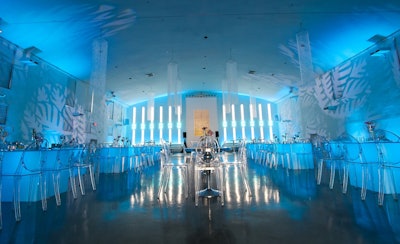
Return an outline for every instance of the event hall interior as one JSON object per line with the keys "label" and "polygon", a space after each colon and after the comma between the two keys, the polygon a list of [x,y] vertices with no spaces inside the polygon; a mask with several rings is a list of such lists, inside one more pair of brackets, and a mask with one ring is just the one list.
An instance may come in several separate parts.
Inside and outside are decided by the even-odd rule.
{"label": "event hall interior", "polygon": [[400,88],[400,3],[396,0],[381,1],[357,0],[320,1],[206,0],[193,1],[173,0],[59,0],[17,0],[0,3],[0,243],[283,243],[400,243]]}

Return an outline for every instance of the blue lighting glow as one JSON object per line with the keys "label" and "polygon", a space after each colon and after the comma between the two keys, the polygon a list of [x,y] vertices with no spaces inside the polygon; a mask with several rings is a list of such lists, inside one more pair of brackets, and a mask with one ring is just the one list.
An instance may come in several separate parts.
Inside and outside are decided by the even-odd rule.
{"label": "blue lighting glow", "polygon": [[173,125],[170,121],[168,124],[168,129],[172,129],[173,127]]}
{"label": "blue lighting glow", "polygon": [[163,127],[163,123],[159,123],[159,128],[160,130],[163,129],[164,125]]}
{"label": "blue lighting glow", "polygon": [[180,129],[182,125],[182,123],[178,122],[177,124],[177,128]]}
{"label": "blue lighting glow", "polygon": [[146,127],[145,123],[141,123],[141,130],[145,130],[146,128]]}
{"label": "blue lighting glow", "polygon": [[[71,74],[84,80],[89,79],[92,67],[92,42],[100,36],[108,37],[114,34],[118,31],[129,27],[133,23],[135,18],[133,10],[121,12],[122,10],[118,8],[100,8],[95,4],[91,5],[87,4],[72,4],[64,5],[59,3],[50,5],[47,3],[20,0],[1,5],[0,12],[0,17],[8,24],[2,27],[3,32],[1,36],[23,48],[34,47],[40,50],[36,55],[59,68]],[[19,11],[22,9],[26,11]]]}
{"label": "blue lighting glow", "polygon": [[[351,58],[374,44],[367,40],[377,34],[387,36],[397,31],[400,20],[400,15],[395,12],[389,12],[382,10],[376,10],[376,12],[371,12],[353,13],[346,15],[339,15],[327,21],[314,21],[313,26],[309,31],[310,38],[312,49],[312,54],[314,62],[324,70],[330,69]],[[312,40],[319,40],[317,42]]]}
{"label": "blue lighting glow", "polygon": [[259,121],[259,126],[262,127],[264,126],[264,121],[262,120]]}
{"label": "blue lighting glow", "polygon": [[223,128],[227,128],[228,124],[226,120],[222,122],[222,124]]}
{"label": "blue lighting glow", "polygon": [[250,127],[254,127],[255,125],[255,123],[253,119],[251,122],[250,120]]}
{"label": "blue lighting glow", "polygon": [[241,121],[241,126],[244,127],[246,126],[246,122],[244,121],[245,120]]}
{"label": "blue lighting glow", "polygon": [[154,123],[150,123],[149,127],[152,131],[154,128]]}

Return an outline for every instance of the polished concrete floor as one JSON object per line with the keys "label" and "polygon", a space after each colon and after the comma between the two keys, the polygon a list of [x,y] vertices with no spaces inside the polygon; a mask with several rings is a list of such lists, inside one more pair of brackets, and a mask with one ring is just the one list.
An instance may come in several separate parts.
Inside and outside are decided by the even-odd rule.
{"label": "polished concrete floor", "polygon": [[183,192],[181,171],[174,170],[169,186],[160,199],[157,198],[158,186],[160,180],[159,165],[146,168],[139,172],[128,172],[121,174],[101,174],[98,179],[98,188],[95,192],[88,190],[86,195],[73,199],[71,193],[63,193],[62,198],[62,205],[57,208],[54,198],[49,199],[48,212],[42,212],[40,203],[22,204],[22,221],[17,223],[13,218],[13,211],[11,203],[3,203],[3,229],[0,233],[0,243],[175,243],[317,243],[400,243],[400,203],[387,195],[383,206],[378,206],[376,193],[368,192],[366,201],[360,201],[360,190],[350,187],[347,194],[342,194],[338,185],[332,191],[328,188],[326,175],[321,185],[316,185],[314,170],[297,171],[282,169],[270,169],[249,161],[248,170],[249,180],[252,193],[251,197],[246,194],[237,168],[232,167],[227,171],[225,205],[221,206],[220,198],[201,199],[199,206],[195,207],[192,186],[188,199]]}

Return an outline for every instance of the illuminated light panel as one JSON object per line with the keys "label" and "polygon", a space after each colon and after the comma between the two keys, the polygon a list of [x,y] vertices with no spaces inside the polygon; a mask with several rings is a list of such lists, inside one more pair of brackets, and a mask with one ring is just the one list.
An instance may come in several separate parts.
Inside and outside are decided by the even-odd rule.
{"label": "illuminated light panel", "polygon": [[168,109],[168,137],[170,144],[172,141],[172,106],[169,106]]}
{"label": "illuminated light panel", "polygon": [[225,105],[222,105],[222,114],[223,118],[222,122],[223,132],[223,136],[225,142],[227,139],[227,126],[226,113],[226,109]]}
{"label": "illuminated light panel", "polygon": [[[154,105],[152,105],[150,108],[150,126],[149,124],[150,132],[150,140],[153,141],[154,141]],[[153,104],[154,104],[154,98],[153,100]]]}
{"label": "illuminated light panel", "polygon": [[251,103],[249,104],[250,114],[250,123],[251,135],[251,139],[255,139],[254,124],[255,126],[254,119],[253,104]]}
{"label": "illuminated light panel", "polygon": [[159,129],[159,140],[161,144],[163,141],[163,126],[164,128],[163,123],[163,106],[160,106],[159,109],[159,127],[158,125]]}
{"label": "illuminated light panel", "polygon": [[235,105],[233,104],[232,103],[231,108],[232,128],[233,141],[236,141],[236,125],[235,110]]}
{"label": "illuminated light panel", "polygon": [[268,120],[269,132],[269,137],[270,141],[273,141],[274,140],[273,135],[273,124],[271,110],[271,106],[269,102],[267,105]]}
{"label": "illuminated light panel", "polygon": [[242,133],[242,137],[243,139],[246,138],[245,129],[246,125],[244,113],[244,108],[243,104],[240,104],[241,121]]}
{"label": "illuminated light panel", "polygon": [[134,144],[136,144],[136,131],[137,127],[136,118],[137,115],[136,114],[137,110],[136,112],[136,107],[133,107],[132,116],[132,132],[131,137],[132,135],[131,142]]}
{"label": "illuminated light panel", "polygon": [[264,126],[262,110],[262,105],[260,104],[258,104],[259,115],[259,119],[260,135],[260,139],[263,140],[264,140],[264,128],[263,128]]}
{"label": "illuminated light panel", "polygon": [[181,144],[181,125],[182,127],[181,120],[181,106],[177,106],[177,132],[178,144]]}
{"label": "illuminated light panel", "polygon": [[144,105],[142,108],[142,116],[141,131],[141,143],[144,144],[145,140],[145,119],[146,113],[145,113],[146,111]]}

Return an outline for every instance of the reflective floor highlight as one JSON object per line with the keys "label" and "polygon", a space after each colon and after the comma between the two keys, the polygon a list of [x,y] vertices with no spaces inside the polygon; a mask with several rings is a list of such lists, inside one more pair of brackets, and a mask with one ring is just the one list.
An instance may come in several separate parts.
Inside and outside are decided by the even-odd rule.
{"label": "reflective floor highlight", "polygon": [[[252,196],[248,196],[239,178],[237,169],[233,166],[226,171],[226,186],[225,205],[221,206],[219,198],[201,199],[199,206],[195,208],[193,186],[187,199],[182,191],[182,178],[179,170],[174,170],[166,192],[159,201],[157,197],[160,175],[159,164],[146,168],[139,172],[132,171],[121,174],[103,174],[99,176],[98,189],[94,192],[88,189],[86,195],[73,199],[71,193],[63,193],[62,198],[62,205],[57,207],[53,198],[49,199],[47,213],[41,210],[40,202],[22,205],[22,221],[18,223],[14,221],[12,203],[3,203],[3,229],[0,233],[0,243],[212,243],[382,243],[400,243],[400,204],[390,196],[385,197],[384,206],[378,207],[376,193],[368,192],[365,202],[360,199],[360,190],[349,186],[348,194],[342,194],[338,184],[331,191],[328,187],[327,176],[321,185],[316,185],[314,170],[304,170],[296,171],[279,168],[274,170],[249,161],[248,172]],[[177,160],[181,160],[184,155],[175,155]]]}

